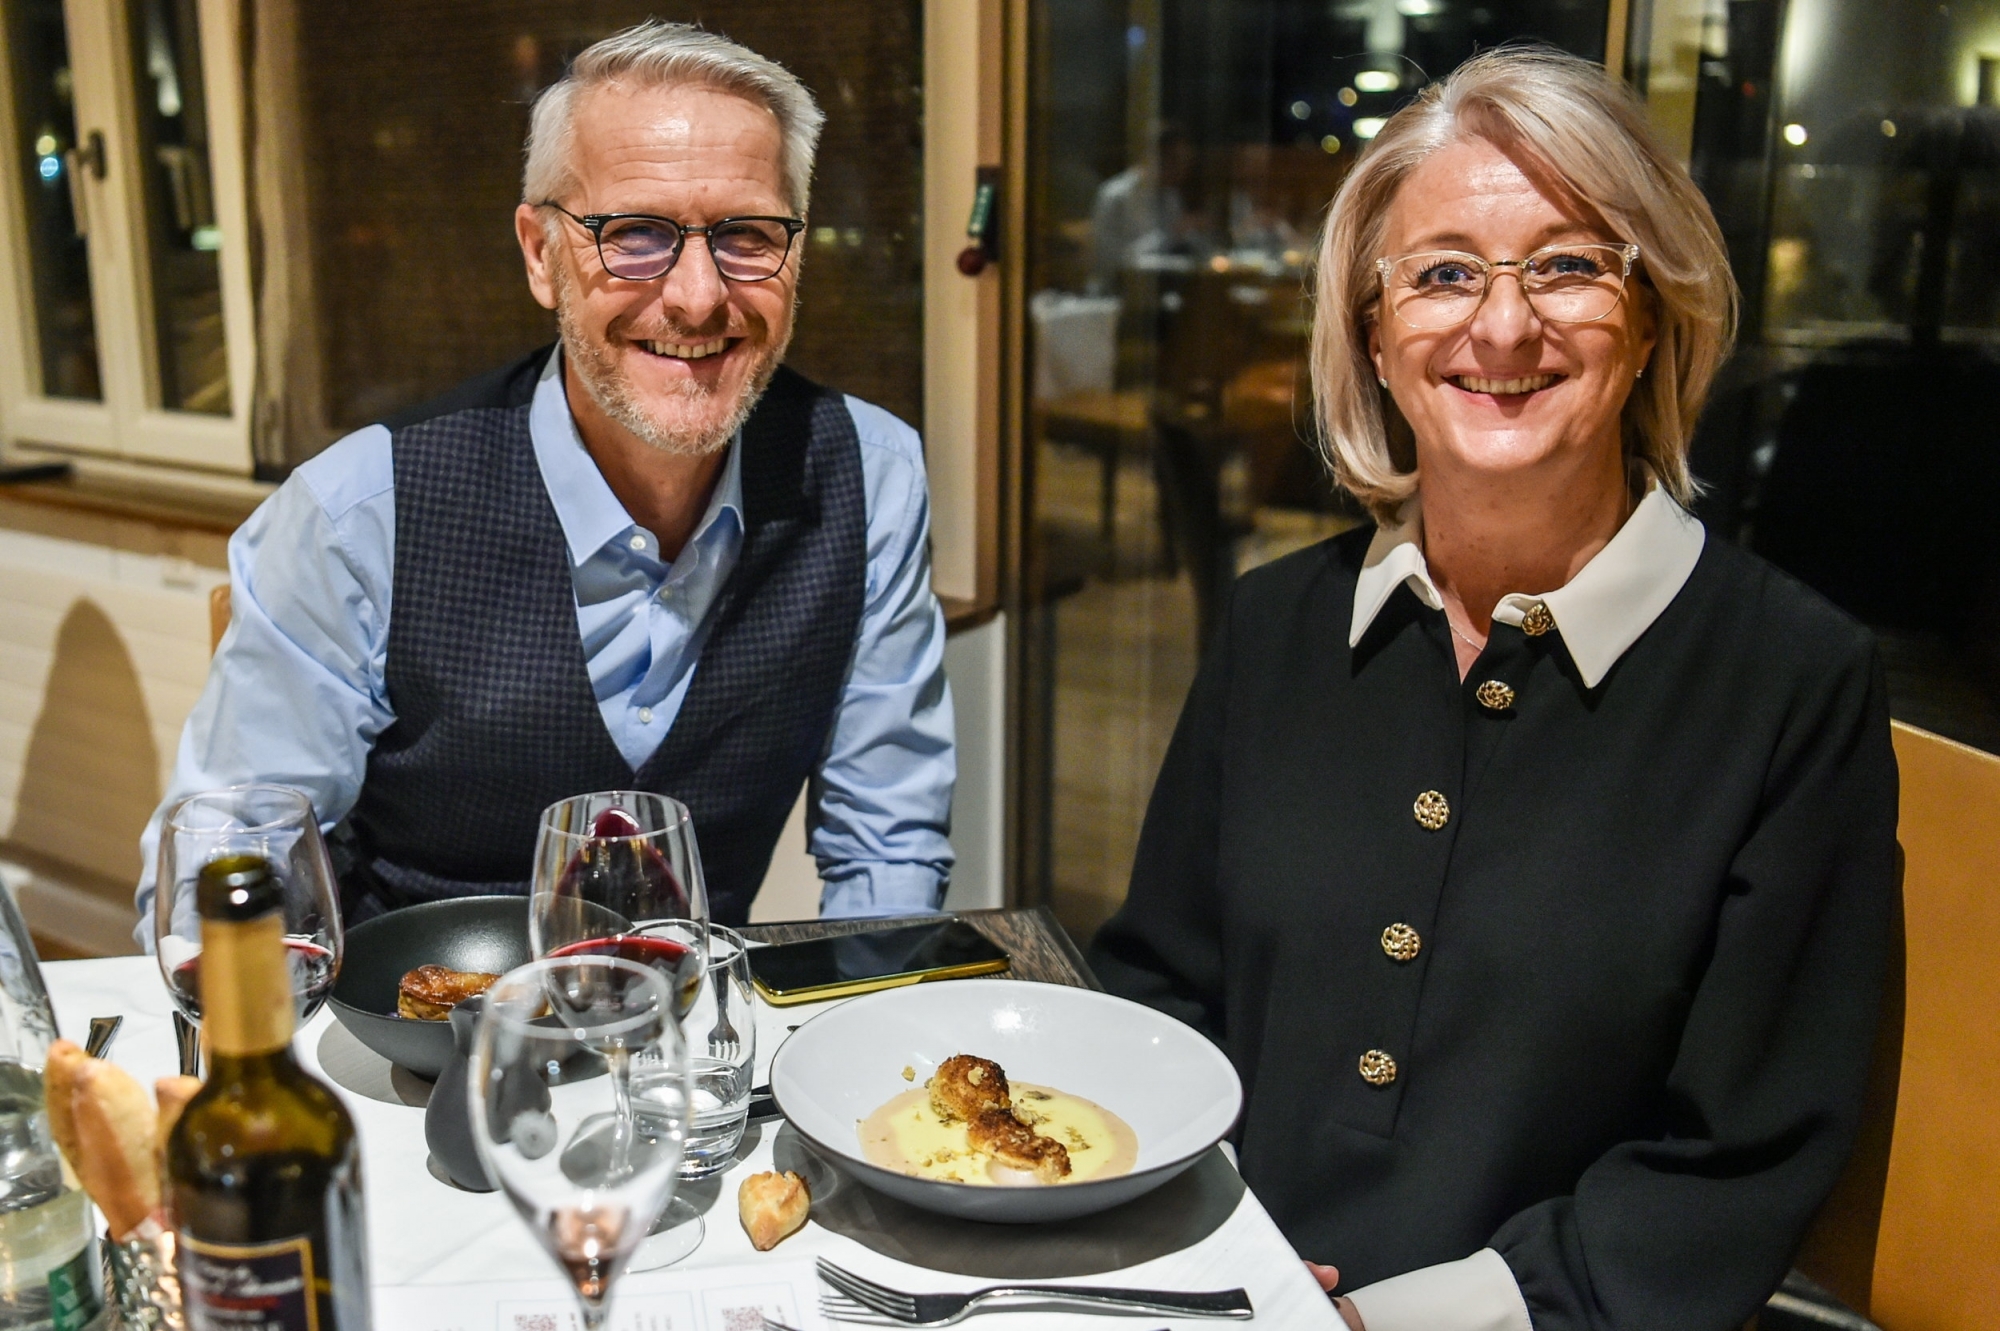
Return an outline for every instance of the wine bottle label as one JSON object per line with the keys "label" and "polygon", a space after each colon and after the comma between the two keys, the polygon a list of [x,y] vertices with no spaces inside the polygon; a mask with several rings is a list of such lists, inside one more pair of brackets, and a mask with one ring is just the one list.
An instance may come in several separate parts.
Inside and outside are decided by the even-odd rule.
{"label": "wine bottle label", "polygon": [[177,1259],[188,1331],[319,1331],[312,1245],[308,1236],[249,1246],[201,1241],[181,1231]]}
{"label": "wine bottle label", "polygon": [[251,1056],[287,1046],[295,1027],[295,1010],[281,914],[275,913],[247,922],[204,921],[201,984],[204,1036],[215,1053],[230,1056]]}

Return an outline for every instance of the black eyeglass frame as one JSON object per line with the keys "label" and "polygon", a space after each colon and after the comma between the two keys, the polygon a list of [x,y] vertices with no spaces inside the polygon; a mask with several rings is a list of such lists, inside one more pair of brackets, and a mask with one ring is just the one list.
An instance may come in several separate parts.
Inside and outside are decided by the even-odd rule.
{"label": "black eyeglass frame", "polygon": [[[691,226],[663,216],[640,213],[605,213],[577,215],[553,200],[545,200],[539,206],[553,208],[588,231],[607,274],[622,281],[655,281],[671,273],[683,254],[688,237],[698,235],[709,240],[713,260],[713,234],[734,224],[749,222],[773,223],[782,227],[786,234],[786,248],[776,267],[770,274],[756,278],[731,277],[717,262],[717,273],[731,283],[752,283],[772,280],[784,271],[791,249],[807,224],[803,218],[757,215],[727,217],[707,226]],[[603,254],[603,231],[608,224],[627,220],[661,223],[674,228],[679,238],[660,271],[645,277],[628,277],[613,270]]]}

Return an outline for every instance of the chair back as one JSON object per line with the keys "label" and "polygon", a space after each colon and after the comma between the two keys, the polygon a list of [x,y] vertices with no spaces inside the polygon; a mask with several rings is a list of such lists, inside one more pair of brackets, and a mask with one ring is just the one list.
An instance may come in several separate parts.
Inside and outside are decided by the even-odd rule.
{"label": "chair back", "polygon": [[231,585],[225,582],[212,587],[209,596],[209,623],[211,639],[211,655],[213,655],[229,626],[232,616],[232,604]]}
{"label": "chair back", "polygon": [[1902,778],[1898,836],[1902,851],[1901,914],[1869,1102],[1856,1152],[1799,1255],[1798,1267],[1889,1331],[2000,1331],[2000,758],[1897,722],[1893,736]]}

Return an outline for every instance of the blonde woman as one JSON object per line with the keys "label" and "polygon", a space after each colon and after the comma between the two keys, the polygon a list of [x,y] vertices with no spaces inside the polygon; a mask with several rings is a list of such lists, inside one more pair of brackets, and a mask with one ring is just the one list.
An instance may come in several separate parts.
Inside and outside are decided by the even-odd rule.
{"label": "blonde woman", "polygon": [[1331,471],[1378,523],[1258,570],[1241,581],[1158,778],[1125,908],[1100,932],[1092,959],[1108,986],[1204,1028],[1231,1054],[1247,1089],[1238,1141],[1244,1174],[1355,1327],[1376,1331],[1739,1328],[1778,1283],[1854,1137],[1880,987],[1892,894],[1896,784],[1882,676],[1869,635],[1823,601],[1693,519],[1687,440],[1730,333],[1734,293],[1714,218],[1684,171],[1653,143],[1630,97],[1598,67],[1549,51],[1513,48],[1476,57],[1391,120],[1334,200],[1321,252],[1312,368]]}

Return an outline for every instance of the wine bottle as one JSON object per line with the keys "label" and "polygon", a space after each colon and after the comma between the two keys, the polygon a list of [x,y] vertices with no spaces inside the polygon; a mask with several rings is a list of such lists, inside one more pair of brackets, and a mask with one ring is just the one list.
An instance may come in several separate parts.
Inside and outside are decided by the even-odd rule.
{"label": "wine bottle", "polygon": [[296,1013],[285,952],[281,889],[268,861],[249,855],[220,858],[201,869],[197,890],[203,945],[200,985],[210,1063],[208,1079],[181,1114],[167,1145],[166,1186],[188,1331],[367,1331],[369,1313],[360,1157],[353,1121],[334,1093],[297,1064],[291,1049]]}

